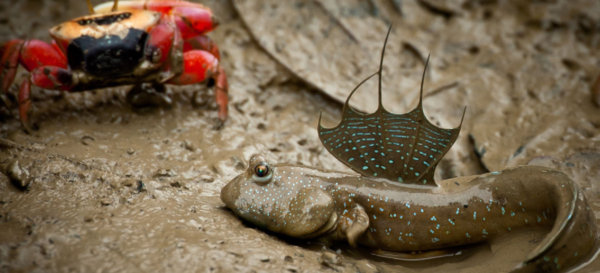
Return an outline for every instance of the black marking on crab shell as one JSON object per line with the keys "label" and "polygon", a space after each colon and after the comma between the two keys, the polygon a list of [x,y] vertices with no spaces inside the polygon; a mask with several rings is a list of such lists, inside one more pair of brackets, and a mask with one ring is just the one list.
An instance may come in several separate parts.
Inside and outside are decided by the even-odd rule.
{"label": "black marking on crab shell", "polygon": [[67,55],[70,67],[74,70],[82,70],[92,75],[100,77],[122,77],[129,76],[144,58],[144,52],[148,34],[144,31],[131,28],[123,39],[116,35],[109,35],[99,38],[95,38],[85,35],[75,39],[70,43],[67,49]]}
{"label": "black marking on crab shell", "polygon": [[77,23],[83,26],[95,23],[98,25],[108,25],[127,19],[131,17],[131,13],[130,12],[126,12],[124,13],[116,14],[112,14],[100,17],[90,18],[84,18],[77,21]]}

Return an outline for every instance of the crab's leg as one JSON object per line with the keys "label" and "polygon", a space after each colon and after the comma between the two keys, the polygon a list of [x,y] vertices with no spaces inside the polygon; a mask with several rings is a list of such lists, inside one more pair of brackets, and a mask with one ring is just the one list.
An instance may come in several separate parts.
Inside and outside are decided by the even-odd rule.
{"label": "crab's leg", "polygon": [[221,122],[225,122],[228,115],[228,83],[226,75],[222,68],[219,65],[219,61],[214,55],[207,51],[201,50],[193,50],[184,52],[184,70],[181,74],[166,83],[181,85],[199,83],[211,78],[215,80],[215,95],[217,104],[219,108],[218,116]]}
{"label": "crab's leg", "polygon": [[18,65],[19,55],[24,42],[21,40],[12,40],[5,43],[0,49],[0,63],[1,67],[0,74],[0,82],[3,92],[7,93],[15,77]]}
{"label": "crab's leg", "polygon": [[[143,1],[119,1],[118,10],[148,10],[160,12],[169,15],[174,15],[176,25],[180,30],[183,38],[185,39],[206,33],[212,30],[218,26],[218,22],[209,8],[197,3],[178,0],[147,0]],[[98,13],[107,13],[111,11],[114,2],[106,2],[95,7],[94,10]]]}
{"label": "crab's leg", "polygon": [[29,128],[28,118],[31,105],[30,92],[31,94],[31,84],[46,89],[59,90],[66,91],[70,90],[74,87],[72,73],[67,69],[61,67],[45,65],[47,66],[40,66],[32,70],[28,79],[24,79],[20,87],[18,98],[20,120],[25,128]]}
{"label": "crab's leg", "polygon": [[159,82],[165,82],[182,72],[183,60],[182,54],[183,48],[183,40],[180,33],[176,27],[172,16],[163,16],[160,23],[149,31],[149,39],[146,45],[145,51],[147,55],[146,57],[154,64],[158,66],[162,66],[161,70],[161,74],[159,78]]}
{"label": "crab's leg", "polygon": [[60,67],[66,69],[68,65],[66,59],[60,50],[57,50],[57,44],[49,44],[39,40],[31,40],[27,41],[19,40],[11,40],[3,45],[0,49],[1,55],[0,63],[2,66],[2,71],[0,71],[0,82],[4,91],[7,92],[14,79],[19,63],[25,67],[29,72],[41,66],[46,65]]}

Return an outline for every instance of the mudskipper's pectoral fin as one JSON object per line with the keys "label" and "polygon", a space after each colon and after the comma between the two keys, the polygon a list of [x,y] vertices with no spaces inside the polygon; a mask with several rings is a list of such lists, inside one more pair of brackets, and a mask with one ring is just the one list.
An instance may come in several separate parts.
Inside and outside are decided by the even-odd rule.
{"label": "mudskipper's pectoral fin", "polygon": [[330,195],[323,190],[310,187],[312,188],[304,188],[299,191],[296,197],[290,203],[289,211],[285,216],[284,227],[282,231],[289,236],[310,238],[315,237],[324,233],[335,227],[337,220],[337,216],[333,211],[333,201]]}
{"label": "mudskipper's pectoral fin", "polygon": [[377,111],[371,114],[358,113],[349,106],[350,98],[360,85],[373,76],[372,75],[358,85],[350,94],[343,108],[342,115],[342,121],[335,127],[330,129],[322,127],[319,119],[319,136],[326,149],[339,160],[364,176],[384,178],[403,183],[437,186],[433,180],[436,165],[451,147],[458,137],[462,123],[457,128],[449,129],[439,128],[428,121],[423,112],[422,98],[423,94],[423,82],[427,64],[423,73],[420,98],[418,106],[407,114],[393,114],[383,108],[381,94],[381,76],[383,57],[385,50],[384,44],[379,72],[379,105]]}
{"label": "mudskipper's pectoral fin", "polygon": [[345,212],[341,217],[341,230],[347,239],[349,244],[354,247],[357,247],[357,242],[359,238],[363,235],[369,226],[369,219],[367,214],[361,205],[357,205],[350,210]]}

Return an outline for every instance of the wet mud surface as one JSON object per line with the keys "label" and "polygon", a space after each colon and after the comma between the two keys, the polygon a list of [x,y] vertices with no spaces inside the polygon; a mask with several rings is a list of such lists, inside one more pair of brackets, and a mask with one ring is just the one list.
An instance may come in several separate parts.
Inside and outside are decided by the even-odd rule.
{"label": "wet mud surface", "polygon": [[[376,71],[381,48],[389,23],[394,24],[385,59],[383,84],[386,109],[402,113],[415,107],[425,57],[432,54],[425,85],[425,112],[431,121],[447,128],[458,125],[465,104],[468,109],[459,141],[439,165],[437,179],[476,174],[522,164],[554,167],[570,175],[583,188],[598,218],[600,213],[600,109],[593,104],[590,89],[600,71],[600,7],[595,1],[458,1],[448,4],[443,1],[402,1],[402,18],[390,1],[299,1],[293,2],[236,0],[203,2],[214,10],[222,25],[209,35],[220,45],[222,61],[230,82],[230,116],[222,130],[213,130],[217,115],[212,90],[202,85],[166,88],[173,102],[170,106],[134,108],[126,99],[129,86],[72,94],[34,89],[34,119],[40,129],[26,135],[15,116],[15,106],[0,108],[0,271],[146,272],[150,271],[199,272],[458,272],[509,271],[544,237],[546,230],[527,230],[499,238],[491,244],[465,248],[461,256],[425,262],[398,262],[377,258],[344,245],[326,246],[277,236],[247,225],[226,209],[219,198],[220,188],[246,168],[246,161],[253,153],[263,153],[272,162],[300,164],[344,171],[350,171],[324,150],[317,137],[318,114],[323,109],[323,125],[332,127],[340,120],[340,102],[364,77]],[[13,38],[50,40],[47,29],[68,19],[88,13],[84,1],[32,1],[0,2],[0,43]],[[358,109],[371,112],[376,106],[376,79],[363,86],[351,103]],[[594,272],[600,268],[598,259],[580,272]],[[7,100],[15,97],[17,87],[13,85]],[[28,74],[21,68],[15,83]]]}

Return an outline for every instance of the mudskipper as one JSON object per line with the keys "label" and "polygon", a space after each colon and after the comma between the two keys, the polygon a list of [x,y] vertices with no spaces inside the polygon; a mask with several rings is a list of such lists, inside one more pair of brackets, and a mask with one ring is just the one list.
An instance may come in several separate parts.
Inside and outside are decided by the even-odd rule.
{"label": "mudskipper", "polygon": [[433,177],[436,166],[458,137],[460,126],[453,129],[441,129],[430,123],[424,115],[422,102],[423,82],[418,106],[407,114],[393,114],[384,109],[381,102],[381,81],[384,45],[379,71],[371,76],[379,75],[379,106],[376,112],[371,114],[358,113],[349,106],[349,100],[358,87],[350,95],[344,106],[342,120],[338,126],[328,129],[319,125],[319,137],[328,151],[359,174],[347,174],[301,166],[268,163],[262,156],[256,155],[251,158],[249,168],[226,185],[221,192],[221,200],[238,216],[264,229],[294,237],[345,240],[351,245],[399,252],[436,250],[457,246],[484,242],[518,229],[538,225],[551,227],[551,231],[524,260],[513,268],[514,272],[553,272],[573,269],[590,261],[598,250],[599,242],[596,219],[581,189],[567,175],[552,169],[529,166],[523,166],[477,176],[462,177],[436,182]]}

